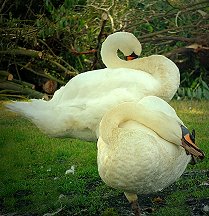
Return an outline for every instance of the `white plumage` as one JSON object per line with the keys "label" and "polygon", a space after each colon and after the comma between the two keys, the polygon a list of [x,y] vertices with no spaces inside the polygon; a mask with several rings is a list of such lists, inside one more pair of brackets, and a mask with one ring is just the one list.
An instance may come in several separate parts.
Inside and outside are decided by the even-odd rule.
{"label": "white plumage", "polygon": [[[137,200],[137,194],[144,194],[158,191],[168,186],[181,176],[190,160],[191,156],[187,154],[185,150],[182,146],[182,125],[187,130],[183,123],[176,114],[173,108],[160,98],[153,96],[146,96],[137,103],[133,102],[122,103],[110,110],[104,115],[100,124],[99,133],[99,137],[97,145],[98,149],[97,159],[98,165],[98,170],[101,177],[104,182],[111,187],[123,190],[129,201],[133,202]],[[204,157],[203,152],[197,147],[197,156]]]}
{"label": "white plumage", "polygon": [[133,53],[137,54],[141,54],[141,46],[139,42],[131,33],[123,32],[119,32],[111,35],[104,41],[101,51],[102,59],[107,68],[99,70],[89,71],[78,75],[72,79],[63,87],[56,91],[52,99],[48,101],[33,99],[29,102],[14,102],[7,105],[8,108],[25,116],[32,120],[40,129],[51,136],[74,137],[82,139],[96,141],[98,133],[98,126],[104,113],[117,104],[124,102],[137,101],[147,95],[156,95],[168,101],[173,97],[179,85],[179,71],[177,67],[172,61],[161,55],[154,55],[129,61],[122,60],[117,55],[118,48],[127,56]]}

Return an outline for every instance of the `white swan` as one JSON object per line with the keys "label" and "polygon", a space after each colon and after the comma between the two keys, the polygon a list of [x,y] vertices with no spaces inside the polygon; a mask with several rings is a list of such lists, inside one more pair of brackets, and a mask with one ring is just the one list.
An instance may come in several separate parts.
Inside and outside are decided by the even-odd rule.
{"label": "white swan", "polygon": [[149,95],[156,95],[168,101],[173,97],[179,85],[179,71],[176,65],[170,60],[163,56],[157,55],[129,61],[121,60],[117,55],[118,48],[127,56],[133,53],[140,54],[141,50],[141,46],[139,42],[131,33],[123,32],[118,32],[107,37],[102,46],[101,53],[102,58],[107,67],[104,69],[91,71],[80,74],[73,78],[63,87],[56,91],[52,99],[48,101],[33,99],[29,102],[14,102],[6,106],[13,111],[18,112],[32,120],[38,127],[46,133],[52,136],[58,136],[73,137],[95,141],[97,138],[96,133],[100,121],[104,113],[110,108],[119,103],[129,101],[137,101],[143,97]]}
{"label": "white swan", "polygon": [[97,145],[98,149],[97,159],[98,165],[98,170],[101,177],[104,182],[111,187],[123,190],[127,198],[132,205],[135,215],[139,215],[139,209],[136,204],[137,202],[137,194],[149,193],[158,191],[168,186],[181,176],[185,169],[191,158],[190,154],[202,159],[204,154],[194,143],[194,139],[182,122],[176,114],[173,108],[160,98],[153,96],[146,96],[137,103],[133,102],[127,102],[118,105],[109,111],[103,117],[99,129],[99,137]]}

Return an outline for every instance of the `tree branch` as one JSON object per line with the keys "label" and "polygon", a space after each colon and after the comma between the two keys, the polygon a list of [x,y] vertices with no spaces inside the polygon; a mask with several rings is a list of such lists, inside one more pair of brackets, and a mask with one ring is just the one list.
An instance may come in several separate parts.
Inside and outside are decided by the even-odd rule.
{"label": "tree branch", "polygon": [[19,65],[23,68],[39,76],[49,79],[53,80],[61,84],[61,85],[65,85],[67,83],[63,81],[58,79],[47,73],[40,73],[36,71],[31,68],[29,68],[26,64],[25,66],[21,64],[17,64]]}
{"label": "tree branch", "polygon": [[103,31],[104,33],[104,28],[106,24],[108,16],[108,15],[105,11],[102,15],[102,21],[99,34],[98,35],[97,40],[97,44],[96,48],[97,52],[95,52],[94,57],[94,59],[91,69],[96,69],[96,65],[98,61],[99,57],[99,52],[102,41]]}
{"label": "tree branch", "polygon": [[[72,67],[73,66],[68,65],[73,71],[73,72],[68,70],[68,69],[61,65],[61,64],[54,60],[53,56],[50,55],[45,53],[42,51],[31,50],[23,48],[18,48],[20,49],[16,49],[0,51],[0,54],[19,55],[23,55],[32,57],[42,59],[46,61],[48,61],[55,65],[63,71],[66,72],[72,76],[76,76],[78,73],[78,71]],[[58,56],[57,58],[59,59]]]}
{"label": "tree branch", "polygon": [[34,90],[30,88],[24,87],[23,85],[17,84],[13,82],[9,81],[2,81],[4,82],[0,82],[0,89],[14,91],[17,93],[23,94],[33,98],[43,98],[45,94],[42,93]]}
{"label": "tree branch", "polygon": [[[170,31],[177,31],[182,29],[182,28],[186,29],[187,28],[196,28],[194,27],[203,28],[209,28],[209,24],[198,25],[190,24],[188,25],[187,25],[180,27],[176,27],[170,28],[155,32],[141,36],[138,37],[138,39],[142,42],[146,42],[151,40],[153,39],[150,37],[159,36],[161,34],[166,33]],[[151,39],[147,39],[147,38],[151,38]]]}
{"label": "tree branch", "polygon": [[157,41],[179,41],[189,43],[197,43],[203,45],[207,45],[205,46],[209,45],[209,34],[205,34],[204,37],[200,36],[200,37],[189,38],[183,37],[167,36],[155,36],[155,37],[142,40],[140,40],[141,42],[154,41],[154,42]]}

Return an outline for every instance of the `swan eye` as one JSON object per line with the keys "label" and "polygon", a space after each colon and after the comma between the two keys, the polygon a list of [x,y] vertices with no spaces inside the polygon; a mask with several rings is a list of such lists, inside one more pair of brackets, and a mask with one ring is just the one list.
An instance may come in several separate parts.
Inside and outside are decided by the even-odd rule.
{"label": "swan eye", "polygon": [[129,61],[137,58],[140,57],[133,52],[131,55],[127,56],[126,55],[126,60]]}

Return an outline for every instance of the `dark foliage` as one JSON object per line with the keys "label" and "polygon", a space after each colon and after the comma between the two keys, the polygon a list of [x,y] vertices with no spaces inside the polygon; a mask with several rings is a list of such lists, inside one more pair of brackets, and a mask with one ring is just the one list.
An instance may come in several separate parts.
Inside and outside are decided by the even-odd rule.
{"label": "dark foliage", "polygon": [[[16,96],[21,94],[32,97],[42,97],[44,92],[51,96],[54,91],[74,76],[79,73],[90,70],[104,67],[100,59],[99,55],[101,44],[106,37],[111,33],[117,31],[128,31],[134,33],[139,39],[143,46],[143,56],[154,54],[163,54],[170,58],[177,64],[180,69],[181,75],[181,86],[177,94],[178,99],[186,97],[199,99],[204,98],[209,99],[209,71],[208,59],[209,53],[209,36],[208,29],[209,5],[208,1],[201,1],[197,0],[189,1],[151,1],[145,0],[140,2],[133,0],[125,1],[101,0],[97,1],[89,0],[65,0],[61,1],[49,0],[31,0],[19,1],[4,0],[0,6],[0,79],[3,79],[4,83],[0,83],[1,96]],[[25,88],[31,88],[32,91],[36,91],[29,95]]]}

